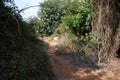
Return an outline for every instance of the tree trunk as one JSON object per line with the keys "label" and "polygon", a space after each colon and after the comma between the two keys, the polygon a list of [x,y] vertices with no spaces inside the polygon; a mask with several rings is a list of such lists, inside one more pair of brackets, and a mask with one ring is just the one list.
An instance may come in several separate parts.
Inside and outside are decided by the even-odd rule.
{"label": "tree trunk", "polygon": [[97,0],[92,3],[94,3],[93,8],[94,6],[94,15],[92,19],[92,32],[93,38],[97,39],[97,40],[101,41],[102,46],[100,50],[100,53],[104,59],[106,55],[107,56],[116,56],[115,52],[116,54],[116,52],[120,47],[120,1],[118,0]]}

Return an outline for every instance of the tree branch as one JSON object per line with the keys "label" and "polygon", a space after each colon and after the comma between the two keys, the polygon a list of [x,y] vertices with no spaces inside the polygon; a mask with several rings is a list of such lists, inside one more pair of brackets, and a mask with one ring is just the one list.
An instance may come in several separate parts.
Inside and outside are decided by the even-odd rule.
{"label": "tree branch", "polygon": [[33,7],[39,7],[41,5],[36,5],[32,6],[29,6],[22,9],[17,12],[20,13],[25,10]]}

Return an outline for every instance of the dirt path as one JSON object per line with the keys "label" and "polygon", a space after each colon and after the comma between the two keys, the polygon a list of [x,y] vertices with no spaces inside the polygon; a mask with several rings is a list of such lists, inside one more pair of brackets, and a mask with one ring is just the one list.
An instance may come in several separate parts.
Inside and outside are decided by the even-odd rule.
{"label": "dirt path", "polygon": [[64,57],[60,56],[56,56],[54,53],[54,49],[55,50],[57,44],[55,42],[51,42],[49,43],[50,45],[48,52],[49,57],[50,55],[50,61],[52,68],[53,72],[56,76],[57,79],[55,80],[117,80],[115,79],[114,78],[114,74],[112,72],[105,70],[96,70],[94,71],[80,68],[76,67],[74,67],[70,64],[68,60],[67,61]]}
{"label": "dirt path", "polygon": [[48,55],[50,56],[50,62],[52,66],[53,73],[56,75],[57,79],[58,80],[116,80],[112,78],[114,77],[114,74],[113,73],[109,71],[103,70],[90,71],[86,69],[87,70],[83,69],[82,69],[71,66],[72,65],[68,63],[70,62],[65,59],[63,58],[65,57],[57,56],[54,54],[55,47],[56,49],[56,45],[57,44],[53,43],[49,45],[51,46],[50,47],[48,51]]}

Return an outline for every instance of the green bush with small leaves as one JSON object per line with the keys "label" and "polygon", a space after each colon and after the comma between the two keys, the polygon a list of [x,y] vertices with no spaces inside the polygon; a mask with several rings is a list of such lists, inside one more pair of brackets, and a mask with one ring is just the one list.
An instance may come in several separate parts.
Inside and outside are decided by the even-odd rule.
{"label": "green bush with small leaves", "polygon": [[91,28],[90,26],[91,12],[92,9],[91,8],[90,3],[85,0],[80,0],[82,1],[75,1],[68,3],[66,3],[64,7],[63,6],[64,10],[63,12],[64,16],[62,18],[63,23],[69,27],[74,34],[79,35],[83,35],[84,36],[90,32]]}
{"label": "green bush with small leaves", "polygon": [[45,34],[46,35],[51,35],[55,30],[57,26],[61,19],[62,11],[60,7],[61,3],[61,1],[59,0],[48,0],[44,1],[44,3],[41,3],[40,6],[40,12],[39,10],[38,15],[40,18],[40,26],[39,24],[40,28],[41,29],[39,29],[41,33]]}

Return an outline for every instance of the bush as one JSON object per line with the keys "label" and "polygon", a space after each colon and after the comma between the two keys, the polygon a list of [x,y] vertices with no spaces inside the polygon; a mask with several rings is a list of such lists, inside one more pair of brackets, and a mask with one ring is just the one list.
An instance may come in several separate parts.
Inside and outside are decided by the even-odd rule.
{"label": "bush", "polygon": [[[14,5],[11,4],[15,4],[13,2],[13,0],[3,0],[1,1],[0,2],[0,39],[0,80],[49,80],[47,79],[54,80],[50,78],[52,77],[52,75],[50,70],[50,66],[48,60],[47,53],[46,55],[47,48],[47,44],[46,44],[42,41],[40,41],[36,39],[34,34],[32,30],[33,30],[27,23],[23,21],[19,13],[16,12],[16,10],[18,11]],[[8,6],[5,4],[8,4],[12,6]]]}
{"label": "bush", "polygon": [[84,37],[86,33],[87,35],[91,30],[90,24],[91,14],[91,8],[90,3],[86,2],[88,1],[82,0],[80,1],[75,1],[68,3],[70,4],[66,4],[67,6],[66,5],[64,9],[63,13],[64,11],[64,16],[62,18],[63,23],[68,26],[69,26],[69,27],[74,34],[79,35],[84,35]]}
{"label": "bush", "polygon": [[44,1],[44,3],[41,3],[40,6],[40,11],[38,13],[39,15],[37,16],[40,16],[40,29],[39,29],[41,33],[45,34],[46,35],[51,35],[55,30],[57,26],[61,19],[61,17],[62,13],[61,15],[62,11],[60,7],[61,3],[61,1],[59,0],[46,0],[48,1]]}
{"label": "bush", "polygon": [[41,80],[47,80],[47,78],[51,78],[53,75],[51,73],[49,64],[48,59],[46,52],[47,50],[47,46],[44,45],[42,41],[37,41],[39,40],[33,41],[33,39],[32,39],[29,41],[25,39],[21,41],[21,45],[18,46],[20,47],[12,48],[14,49],[4,51],[4,54],[0,56],[0,67],[1,71],[0,72],[1,74],[0,79],[3,80],[3,79],[6,80],[10,79],[11,80],[11,79],[24,80],[31,80],[31,78],[35,79],[39,78]]}

